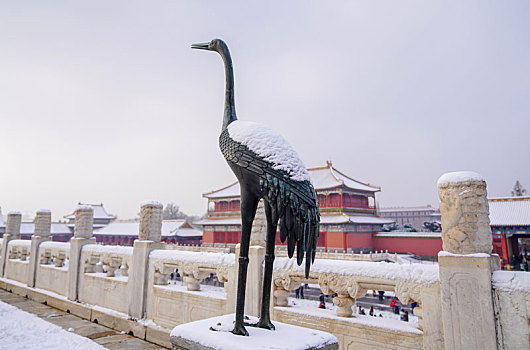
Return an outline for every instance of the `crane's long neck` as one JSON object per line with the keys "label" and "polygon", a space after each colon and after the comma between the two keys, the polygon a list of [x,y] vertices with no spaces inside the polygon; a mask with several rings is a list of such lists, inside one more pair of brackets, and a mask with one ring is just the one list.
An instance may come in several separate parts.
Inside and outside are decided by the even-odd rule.
{"label": "crane's long neck", "polygon": [[222,130],[225,130],[231,122],[237,120],[235,105],[234,92],[234,80],[232,62],[230,53],[227,46],[223,44],[218,52],[221,56],[223,60],[225,69],[225,77],[226,81],[225,94],[225,103],[224,110],[223,123]]}

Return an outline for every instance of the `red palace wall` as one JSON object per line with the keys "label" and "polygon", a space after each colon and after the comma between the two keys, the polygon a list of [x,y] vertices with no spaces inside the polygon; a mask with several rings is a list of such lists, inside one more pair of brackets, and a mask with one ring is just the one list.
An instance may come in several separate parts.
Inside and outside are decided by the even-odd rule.
{"label": "red palace wall", "polygon": [[413,253],[422,256],[437,256],[438,252],[442,249],[442,242],[441,238],[409,238],[411,237],[404,238],[382,237],[373,237],[373,246],[374,250],[388,250],[389,252],[406,253]]}
{"label": "red palace wall", "polygon": [[369,249],[373,246],[373,242],[372,233],[355,233],[351,234],[346,234],[346,246],[347,248],[356,249],[363,248]]}
{"label": "red palace wall", "polygon": [[205,231],[203,233],[203,243],[215,243],[214,240],[214,232],[208,231],[209,232]]}

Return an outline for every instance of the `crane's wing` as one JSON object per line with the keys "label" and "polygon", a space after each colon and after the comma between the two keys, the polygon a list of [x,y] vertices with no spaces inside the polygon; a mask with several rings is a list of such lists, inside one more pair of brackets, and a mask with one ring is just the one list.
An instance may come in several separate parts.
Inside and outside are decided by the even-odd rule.
{"label": "crane's wing", "polygon": [[297,262],[300,266],[306,251],[306,262],[305,275],[308,276],[311,263],[314,262],[317,241],[319,234],[319,226],[320,216],[317,197],[312,184],[308,181],[294,181],[286,171],[275,169],[273,164],[267,161],[244,145],[230,138],[229,132],[225,129],[220,136],[220,145],[221,151],[226,160],[235,164],[258,176],[260,180],[262,195],[271,205],[273,222],[280,222],[280,238],[283,243],[287,239],[288,254],[290,258],[294,255],[295,245],[297,249]]}

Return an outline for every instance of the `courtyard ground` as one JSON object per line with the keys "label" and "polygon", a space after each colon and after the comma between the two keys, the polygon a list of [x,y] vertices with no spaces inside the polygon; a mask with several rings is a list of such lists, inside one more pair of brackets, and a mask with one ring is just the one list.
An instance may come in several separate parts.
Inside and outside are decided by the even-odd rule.
{"label": "courtyard ground", "polygon": [[0,349],[8,349],[12,350],[23,349],[81,349],[85,350],[110,349],[134,349],[157,350],[163,348],[148,342],[89,321],[31,300],[4,290],[0,289]]}

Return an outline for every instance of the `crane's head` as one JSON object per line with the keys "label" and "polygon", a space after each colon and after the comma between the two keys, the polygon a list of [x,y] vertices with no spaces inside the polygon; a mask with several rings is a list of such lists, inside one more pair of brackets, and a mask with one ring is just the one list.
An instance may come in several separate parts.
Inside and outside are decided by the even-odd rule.
{"label": "crane's head", "polygon": [[200,49],[220,52],[226,45],[224,41],[218,38],[214,39],[209,42],[192,44],[190,48],[196,49]]}

